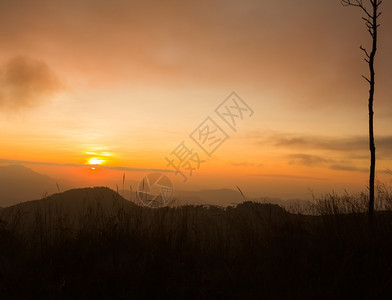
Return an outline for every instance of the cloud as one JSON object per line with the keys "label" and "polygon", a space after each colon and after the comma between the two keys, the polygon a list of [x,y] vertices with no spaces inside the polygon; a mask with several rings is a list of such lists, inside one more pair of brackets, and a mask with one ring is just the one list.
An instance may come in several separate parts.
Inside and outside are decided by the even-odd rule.
{"label": "cloud", "polygon": [[344,171],[361,172],[366,172],[370,171],[366,168],[361,168],[351,165],[349,161],[329,159],[319,156],[315,155],[301,154],[291,154],[286,156],[290,159],[289,164],[304,165],[310,167],[319,166],[323,166],[328,168],[332,170]]}
{"label": "cloud", "polygon": [[350,171],[357,172],[368,172],[368,169],[363,168],[359,168],[355,166],[350,165],[350,161],[329,159],[319,156],[315,155],[303,154],[291,154],[286,156],[290,159],[289,164],[305,165],[309,167],[322,166],[334,170]]}
{"label": "cloud", "polygon": [[309,166],[313,166],[324,165],[330,162],[331,162],[331,160],[323,158],[324,157],[314,155],[302,154],[292,154],[288,155],[289,159],[290,159],[289,164],[299,164]]}
{"label": "cloud", "polygon": [[327,178],[311,177],[305,176],[301,176],[282,174],[252,174],[249,176],[254,176],[271,177],[285,178],[292,179],[309,180],[330,180]]}
{"label": "cloud", "polygon": [[[51,166],[72,167],[86,167],[86,165],[84,164],[63,163],[49,162],[39,161],[19,160],[1,159],[0,157],[0,163],[19,164],[30,164],[47,165]],[[100,165],[99,168],[101,169],[105,169],[123,171],[131,171],[152,172],[174,172],[173,170],[165,169],[143,168],[138,168],[122,166],[110,166]]]}
{"label": "cloud", "polygon": [[49,98],[64,88],[62,84],[52,70],[43,62],[23,56],[16,56],[8,61],[2,66],[0,68],[0,109],[11,110],[18,110],[35,107],[50,99]]}
{"label": "cloud", "polygon": [[[257,136],[258,140],[257,145],[262,145],[263,147],[267,144],[281,148],[301,150],[307,151],[312,150],[324,150],[338,152],[342,153],[351,158],[362,159],[369,159],[368,135],[358,136],[334,137],[323,136],[303,135],[298,135],[287,133],[275,133],[271,135]],[[377,159],[392,159],[392,136],[376,136],[375,139]],[[291,157],[296,160],[301,160],[309,165],[310,164],[315,164],[326,163],[328,162],[314,156],[300,154],[300,156]]]}
{"label": "cloud", "polygon": [[366,149],[367,145],[367,140],[366,136],[356,137],[336,138],[332,137],[301,136],[292,136],[284,134],[273,137],[273,144],[278,147],[300,148],[313,149],[318,149],[339,151],[343,151],[361,149]]}
{"label": "cloud", "polygon": [[[149,84],[154,79],[167,84],[169,80],[177,87],[180,80],[184,82],[200,82],[216,86],[217,82],[228,83],[251,82],[264,91],[267,87],[275,90],[284,88],[299,95],[293,103],[304,102],[315,107],[333,102],[341,105],[341,101],[357,101],[357,84],[362,84],[359,73],[367,66],[361,64],[362,54],[357,48],[357,42],[367,31],[357,30],[358,26],[344,26],[348,24],[358,24],[360,20],[359,14],[350,14],[332,1],[261,1],[257,0],[239,1],[170,1],[170,6],[164,1],[122,1],[71,0],[67,1],[22,0],[18,1],[0,1],[0,35],[8,38],[2,47],[11,50],[25,47],[29,51],[59,56],[67,69],[93,77],[104,76],[106,80],[133,79],[147,78]],[[383,49],[386,54],[390,48],[390,39],[385,39]],[[389,62],[385,60],[385,75],[389,72]],[[31,28],[26,28],[26,24],[32,24]],[[260,79],[266,82],[260,86]]]}
{"label": "cloud", "polygon": [[369,172],[369,169],[364,168],[360,168],[353,166],[346,165],[340,164],[335,164],[330,166],[330,169],[335,170],[351,171],[358,172]]}
{"label": "cloud", "polygon": [[237,162],[232,162],[231,165],[235,167],[248,167],[253,166],[260,167],[264,165],[260,163],[258,164],[250,162],[242,161],[244,162],[235,163]]}
{"label": "cloud", "polygon": [[132,167],[116,166],[99,166],[99,168],[114,170],[125,171],[139,171],[146,172],[144,171],[153,172],[165,172],[174,173],[175,171],[167,169],[163,169],[145,168],[136,168]]}

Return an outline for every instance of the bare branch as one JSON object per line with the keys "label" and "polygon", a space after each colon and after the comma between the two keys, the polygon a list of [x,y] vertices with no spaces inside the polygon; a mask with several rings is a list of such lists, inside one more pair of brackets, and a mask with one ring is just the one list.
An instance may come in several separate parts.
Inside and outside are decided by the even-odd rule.
{"label": "bare branch", "polygon": [[357,4],[354,3],[350,0],[341,0],[342,5],[347,6],[358,6],[362,5],[362,1],[360,1],[356,0]]}
{"label": "bare branch", "polygon": [[382,0],[378,0],[374,1],[375,0],[370,0],[372,5],[377,7],[377,9],[379,5],[380,6],[383,1]]}
{"label": "bare branch", "polygon": [[372,19],[372,16],[368,11],[363,5],[362,0],[356,0],[356,3],[355,3],[351,0],[341,0],[341,4],[344,6],[352,6],[361,8],[370,19]]}
{"label": "bare branch", "polygon": [[367,57],[370,58],[370,56],[366,49],[361,45],[360,48],[363,52],[364,51]]}
{"label": "bare branch", "polygon": [[361,18],[365,21],[365,25],[366,25],[368,29],[372,28],[373,26],[372,22],[368,19],[364,17]]}
{"label": "bare branch", "polygon": [[371,82],[366,76],[362,75],[361,75],[370,85]]}
{"label": "bare branch", "polygon": [[378,0],[374,1],[375,0],[370,0],[372,5],[374,6],[374,5],[378,7],[382,2],[382,0]]}
{"label": "bare branch", "polygon": [[354,3],[350,0],[341,0],[342,5],[345,6],[356,6],[360,7],[358,6],[362,5],[362,1],[357,1],[359,0],[355,1],[358,3],[356,4]]}
{"label": "bare branch", "polygon": [[359,7],[364,11],[369,18],[372,18],[371,14],[370,14],[364,6],[362,6],[362,3]]}

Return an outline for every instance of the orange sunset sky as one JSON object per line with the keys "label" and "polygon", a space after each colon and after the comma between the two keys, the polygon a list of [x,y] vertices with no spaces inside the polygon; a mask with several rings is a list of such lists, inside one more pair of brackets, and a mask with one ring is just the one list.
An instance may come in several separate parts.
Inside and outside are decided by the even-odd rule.
{"label": "orange sunset sky", "polygon": [[[0,7],[0,159],[1,165],[22,164],[38,172],[81,185],[122,184],[122,173],[130,181],[137,181],[150,172],[166,171],[176,189],[233,188],[240,187],[248,196],[275,196],[285,198],[309,198],[311,191],[318,194],[333,190],[337,192],[366,190],[369,164],[367,99],[368,85],[360,76],[368,71],[359,45],[369,46],[369,39],[360,9],[343,7],[338,0],[225,0],[200,1],[50,0],[1,0]],[[380,8],[382,12],[379,45],[376,61],[375,129],[377,155],[377,179],[387,182],[391,179],[388,170],[392,168],[392,16],[392,1],[384,1]],[[211,117],[229,137],[209,158],[189,136],[207,117]],[[182,177],[174,174],[166,159],[183,140],[204,161],[184,183]],[[234,91],[254,111],[237,122],[235,132],[214,111]],[[89,163],[100,164],[93,171]]]}

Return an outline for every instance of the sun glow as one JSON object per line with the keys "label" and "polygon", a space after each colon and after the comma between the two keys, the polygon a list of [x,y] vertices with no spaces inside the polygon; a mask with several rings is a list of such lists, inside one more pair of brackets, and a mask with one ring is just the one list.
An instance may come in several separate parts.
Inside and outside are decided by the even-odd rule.
{"label": "sun glow", "polygon": [[93,152],[89,151],[84,153],[87,157],[86,156],[86,160],[85,164],[90,166],[93,170],[97,168],[97,166],[98,166],[105,163],[107,161],[106,158],[112,156],[111,153],[107,152]]}
{"label": "sun glow", "polygon": [[86,165],[92,170],[98,170],[100,165],[101,165],[107,162],[107,159],[112,156],[112,153],[106,152],[97,152],[93,150],[95,152],[87,151],[89,152],[85,152],[86,158],[85,165]]}
{"label": "sun glow", "polygon": [[86,164],[90,166],[91,170],[96,170],[97,166],[101,165],[101,164],[106,161],[105,160],[95,157],[93,157],[89,159]]}
{"label": "sun glow", "polygon": [[103,163],[104,161],[104,160],[94,157],[95,158],[91,158],[89,159],[87,164],[92,165],[99,165]]}

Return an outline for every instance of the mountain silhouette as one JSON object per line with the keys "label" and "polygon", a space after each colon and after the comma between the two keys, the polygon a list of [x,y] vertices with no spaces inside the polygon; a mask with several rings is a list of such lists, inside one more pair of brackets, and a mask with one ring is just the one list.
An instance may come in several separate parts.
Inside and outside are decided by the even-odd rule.
{"label": "mountain silhouette", "polygon": [[0,207],[5,207],[30,200],[42,198],[42,197],[58,192],[58,189],[56,180],[46,175],[40,174],[28,168],[21,165],[10,165],[6,166],[0,166]]}
{"label": "mountain silhouette", "polygon": [[44,216],[45,222],[52,223],[58,222],[62,220],[66,221],[70,224],[78,225],[82,216],[90,215],[91,216],[95,215],[116,216],[120,210],[129,211],[137,205],[126,200],[117,193],[109,188],[105,187],[88,188],[72,189],[61,193],[57,193],[42,199],[29,201],[0,209],[0,219],[2,219],[12,226],[17,226],[24,229],[35,226],[38,219]]}

